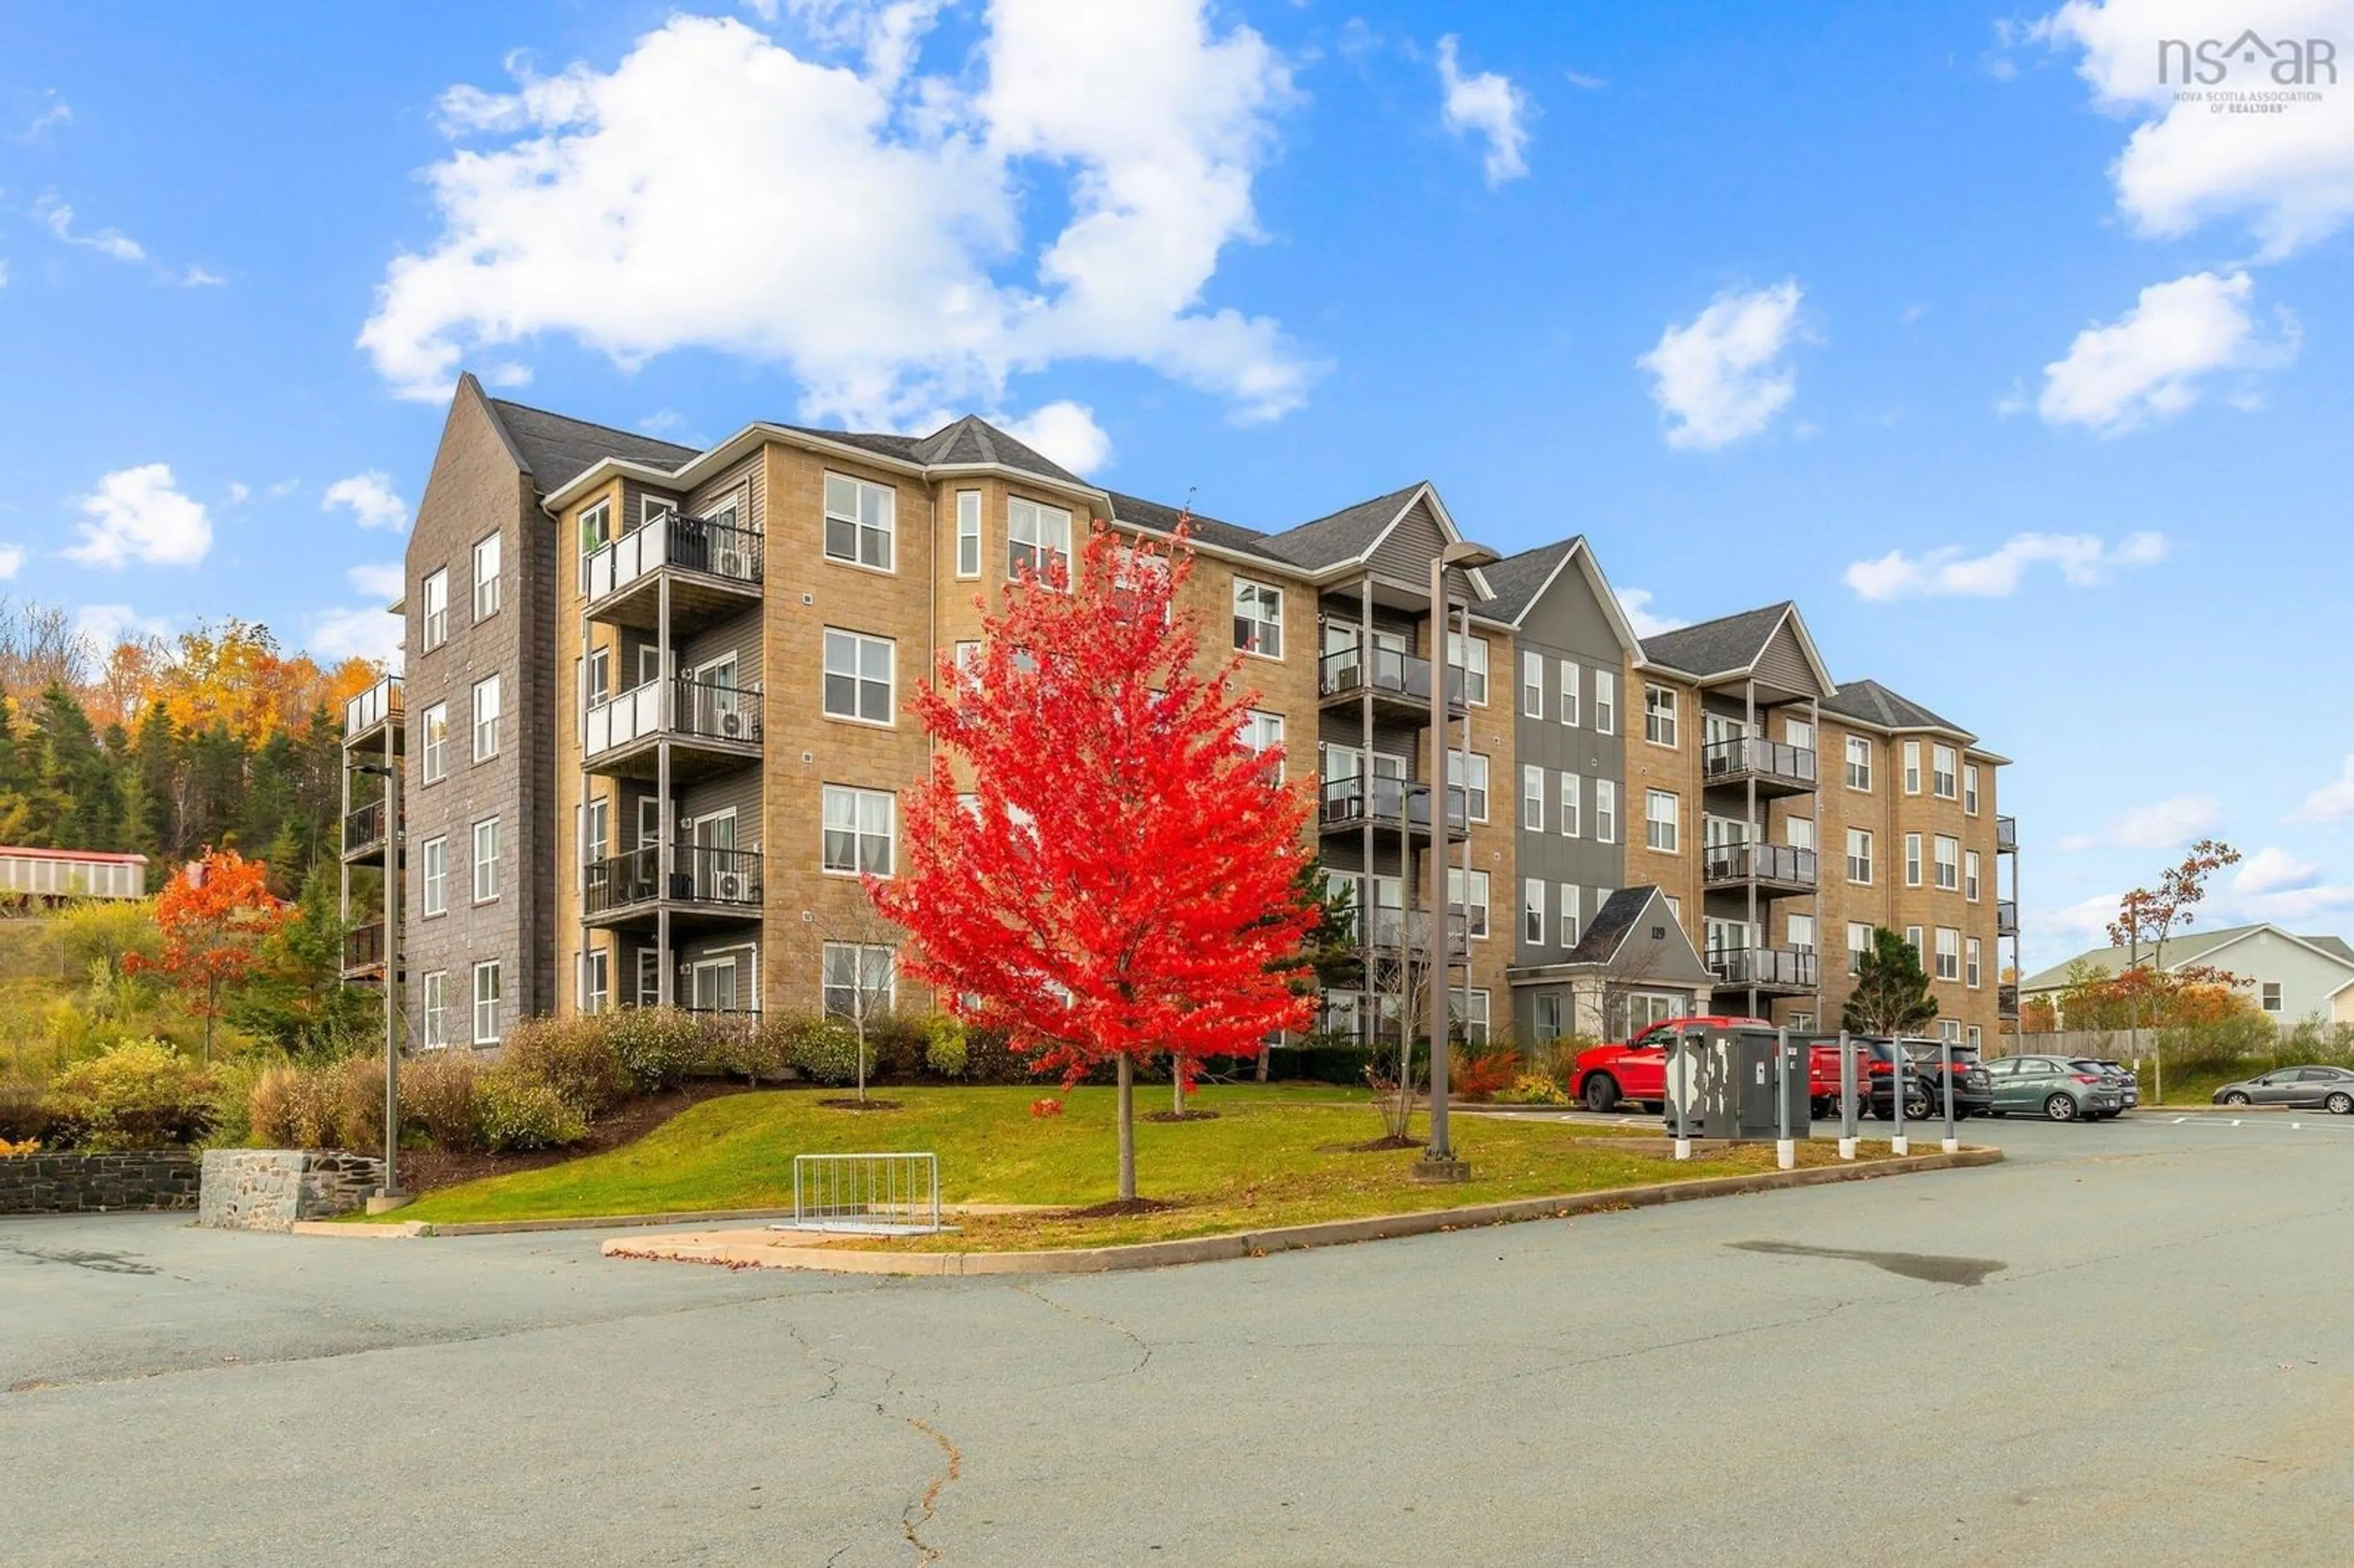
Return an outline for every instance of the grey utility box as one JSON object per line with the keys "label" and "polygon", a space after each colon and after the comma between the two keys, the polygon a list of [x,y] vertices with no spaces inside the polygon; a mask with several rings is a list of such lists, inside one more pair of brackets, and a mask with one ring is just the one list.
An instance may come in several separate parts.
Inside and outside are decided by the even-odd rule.
{"label": "grey utility box", "polygon": [[[1678,1130],[1677,1111],[1680,1101],[1689,1107],[1684,1130],[1693,1139],[1773,1139],[1780,1136],[1782,1125],[1776,1097],[1777,1037],[1775,1031],[1753,1028],[1694,1028],[1682,1033],[1679,1054],[1671,1054],[1668,1073],[1667,1129]],[[1809,1049],[1803,1040],[1792,1039],[1787,1046],[1787,1126],[1792,1137],[1805,1137],[1809,1124]]]}

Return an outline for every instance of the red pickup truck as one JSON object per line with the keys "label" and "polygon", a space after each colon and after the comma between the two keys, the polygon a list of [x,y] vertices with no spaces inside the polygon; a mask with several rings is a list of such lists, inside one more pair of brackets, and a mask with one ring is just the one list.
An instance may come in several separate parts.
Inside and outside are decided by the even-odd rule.
{"label": "red pickup truck", "polygon": [[[1580,1054],[1575,1062],[1570,1087],[1572,1097],[1591,1110],[1606,1113],[1623,1101],[1635,1101],[1649,1111],[1663,1111],[1668,1048],[1676,1033],[1688,1028],[1775,1027],[1769,1021],[1742,1016],[1711,1015],[1664,1020],[1644,1028],[1627,1042],[1596,1046]],[[1840,1089],[1839,1048],[1834,1042],[1817,1042],[1810,1050],[1809,1097],[1817,1114],[1825,1114],[1837,1105]]]}

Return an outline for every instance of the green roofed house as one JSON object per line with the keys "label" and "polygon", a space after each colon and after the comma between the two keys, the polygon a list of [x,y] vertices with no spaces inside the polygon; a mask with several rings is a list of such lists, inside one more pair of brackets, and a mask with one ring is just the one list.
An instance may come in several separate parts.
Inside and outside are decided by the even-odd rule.
{"label": "green roofed house", "polygon": [[[2192,966],[2207,966],[2230,973],[2258,1006],[2285,1027],[2309,1017],[2335,1022],[2354,1022],[2354,948],[2337,936],[2297,935],[2267,922],[2200,930],[2194,928],[2168,939],[2155,963],[2167,973]],[[2058,1011],[2072,971],[2085,966],[2111,977],[2127,969],[2131,957],[2125,948],[2094,948],[2025,979],[2021,986],[2022,1001],[2045,1000]]]}

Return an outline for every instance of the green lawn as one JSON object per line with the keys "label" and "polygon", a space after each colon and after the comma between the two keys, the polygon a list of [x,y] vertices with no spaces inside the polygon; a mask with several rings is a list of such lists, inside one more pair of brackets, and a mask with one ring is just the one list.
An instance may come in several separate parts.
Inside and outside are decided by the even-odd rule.
{"label": "green lawn", "polygon": [[[1150,1215],[1082,1221],[1046,1214],[964,1216],[960,1235],[909,1245],[981,1248],[1096,1245],[1553,1194],[1773,1168],[1771,1145],[1737,1148],[1681,1166],[1671,1160],[1666,1139],[1646,1128],[1457,1118],[1456,1144],[1475,1168],[1470,1184],[1431,1188],[1410,1180],[1415,1151],[1346,1151],[1383,1130],[1363,1097],[1330,1086],[1205,1087],[1193,1103],[1220,1113],[1213,1121],[1138,1125],[1140,1192],[1183,1206]],[[944,1202],[1086,1206],[1115,1194],[1116,1097],[1109,1088],[1082,1088],[1066,1097],[1066,1115],[1041,1119],[1028,1114],[1035,1087],[893,1088],[899,1110],[854,1113],[827,1108],[809,1091],[779,1091],[726,1097],[698,1105],[634,1143],[602,1154],[436,1192],[401,1213],[400,1218],[449,1223],[790,1206],[792,1157],[798,1153],[911,1150],[938,1154]],[[1832,1162],[1829,1142],[1800,1146],[1802,1164]],[[1161,1108],[1164,1098],[1140,1093],[1140,1111]],[[1885,1156],[1885,1143],[1866,1147],[1867,1157]]]}

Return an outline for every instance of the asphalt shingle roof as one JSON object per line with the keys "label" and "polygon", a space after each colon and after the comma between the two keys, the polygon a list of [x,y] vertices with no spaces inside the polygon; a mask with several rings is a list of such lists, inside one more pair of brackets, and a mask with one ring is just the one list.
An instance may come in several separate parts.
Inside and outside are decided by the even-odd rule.
{"label": "asphalt shingle roof", "polygon": [[1479,615],[1492,620],[1511,621],[1525,610],[1566,557],[1578,546],[1582,536],[1574,536],[1516,554],[1482,569],[1482,575],[1493,596],[1479,606]]}
{"label": "asphalt shingle roof", "polygon": [[1633,929],[1659,890],[1644,885],[1617,890],[1591,917],[1578,945],[1571,951],[1566,961],[1574,963],[1607,963],[1616,954],[1628,933]]}
{"label": "asphalt shingle roof", "polygon": [[519,450],[541,493],[551,493],[608,456],[673,470],[698,455],[697,450],[632,432],[624,431],[502,399],[490,399],[490,405]]}
{"label": "asphalt shingle roof", "polygon": [[1837,692],[1820,700],[1822,710],[1888,729],[1936,728],[1965,736],[1971,733],[1872,680],[1865,679],[1841,683]]}
{"label": "asphalt shingle roof", "polygon": [[1195,513],[1187,515],[1162,503],[1119,493],[1108,493],[1111,500],[1115,522],[1141,527],[1165,534],[1173,532],[1182,514],[1195,541],[1222,547],[1265,556],[1264,536],[1258,531]]}
{"label": "asphalt shingle roof", "polygon": [[1694,676],[1710,676],[1749,668],[1761,654],[1793,603],[1786,601],[1657,634],[1641,641],[1646,660]]}
{"label": "asphalt shingle roof", "polygon": [[[2167,969],[2203,962],[2206,956],[2255,931],[2269,928],[2263,922],[2200,930],[2197,927],[2168,939],[2163,955]],[[2091,949],[2060,964],[2042,969],[2021,982],[2021,990],[2030,992],[2054,990],[2067,984],[2069,969],[2078,964],[2088,964],[2106,977],[2122,972],[2129,962],[2129,952],[2121,947]],[[2354,965],[2354,948],[2336,936],[2306,936],[2297,938]]]}
{"label": "asphalt shingle roof", "polygon": [[996,464],[1084,486],[1087,482],[979,417],[968,415],[914,443],[916,459],[927,465]]}
{"label": "asphalt shingle roof", "polygon": [[1266,537],[1261,547],[1278,557],[1312,571],[1360,556],[1425,485],[1418,482]]}

